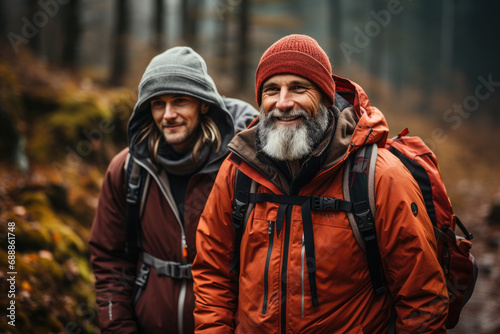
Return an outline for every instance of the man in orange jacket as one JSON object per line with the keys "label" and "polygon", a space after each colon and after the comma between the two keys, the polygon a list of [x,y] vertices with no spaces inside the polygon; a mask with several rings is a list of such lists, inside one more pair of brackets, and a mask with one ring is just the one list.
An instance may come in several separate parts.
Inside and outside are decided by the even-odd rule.
{"label": "man in orange jacket", "polygon": [[[444,333],[448,307],[448,296],[444,275],[436,257],[436,242],[419,188],[409,172],[391,152],[379,148],[376,162],[375,183],[376,205],[375,228],[381,260],[385,292],[376,294],[373,288],[365,252],[358,246],[345,211],[311,211],[307,218],[306,202],[298,204],[291,200],[317,196],[342,199],[343,172],[346,161],[361,147],[375,143],[383,148],[388,134],[387,124],[381,112],[370,104],[365,92],[352,81],[333,75],[328,57],[315,40],[305,35],[291,35],[278,40],[263,54],[256,72],[256,96],[260,111],[260,117],[232,140],[228,147],[232,152],[222,165],[198,226],[197,235],[197,255],[193,266],[196,333],[433,333]],[[235,179],[238,171],[253,179],[255,204],[248,209],[240,242],[233,226],[233,207],[235,196]]]}

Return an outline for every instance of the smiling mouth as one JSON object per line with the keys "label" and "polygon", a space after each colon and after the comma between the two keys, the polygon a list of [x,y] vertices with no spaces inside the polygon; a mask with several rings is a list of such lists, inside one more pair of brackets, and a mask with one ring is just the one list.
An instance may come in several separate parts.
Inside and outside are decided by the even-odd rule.
{"label": "smiling mouth", "polygon": [[169,124],[167,125],[163,125],[163,127],[167,129],[176,128],[182,126],[182,124]]}
{"label": "smiling mouth", "polygon": [[298,115],[300,116],[284,117],[276,117],[277,120],[283,122],[292,122],[299,119],[303,117],[304,116]]}

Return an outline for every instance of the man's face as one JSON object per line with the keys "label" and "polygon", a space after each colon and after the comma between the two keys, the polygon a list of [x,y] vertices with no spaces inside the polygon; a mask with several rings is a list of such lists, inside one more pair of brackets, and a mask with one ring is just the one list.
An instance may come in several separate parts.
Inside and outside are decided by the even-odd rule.
{"label": "man's face", "polygon": [[199,134],[200,114],[208,112],[208,105],[196,98],[191,96],[175,94],[165,94],[153,98],[150,103],[153,118],[158,127],[163,134],[168,144],[172,146],[175,151],[184,153],[192,148]]}
{"label": "man's face", "polygon": [[270,78],[263,83],[261,111],[258,133],[265,153],[279,160],[295,160],[306,156],[311,153],[315,146],[321,139],[328,125],[328,112],[322,101],[322,94],[313,83],[302,77],[289,74],[280,74]]}

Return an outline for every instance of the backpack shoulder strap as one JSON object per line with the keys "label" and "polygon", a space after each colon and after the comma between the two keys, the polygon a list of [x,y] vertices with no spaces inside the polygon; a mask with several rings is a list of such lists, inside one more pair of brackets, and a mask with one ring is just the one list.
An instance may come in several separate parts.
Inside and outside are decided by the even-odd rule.
{"label": "backpack shoulder strap", "polygon": [[[345,166],[343,174],[343,194],[346,201],[354,202],[351,198],[351,194],[353,187],[352,171],[362,172],[364,171],[367,175],[367,198],[373,217],[375,217],[376,213],[375,197],[374,180],[375,168],[377,157],[378,148],[376,144],[373,144],[372,150],[367,150],[365,146],[356,152],[354,157],[347,160]],[[347,216],[357,242],[360,247],[363,251],[366,251],[365,245],[354,216],[352,212],[347,211]],[[362,194],[366,194],[363,190]]]}
{"label": "backpack shoulder strap", "polygon": [[376,144],[372,144],[361,148],[356,152],[352,158],[347,161],[344,171],[343,187],[344,199],[353,203],[354,208],[353,213],[348,213],[348,218],[355,237],[361,248],[366,252],[368,267],[374,290],[377,295],[382,295],[385,291],[381,269],[381,263],[375,228],[375,217],[376,213],[374,183],[374,177],[378,148]]}
{"label": "backpack shoulder strap", "polygon": [[254,205],[254,203],[249,203],[248,198],[250,193],[255,193],[257,188],[257,183],[252,179],[238,169],[236,171],[234,193],[232,224],[235,229],[236,236],[235,237],[235,250],[233,260],[231,265],[230,272],[239,266],[241,240],[246,227],[246,223]]}
{"label": "backpack shoulder strap", "polygon": [[149,189],[150,179],[149,173],[137,163],[133,157],[129,153],[124,164],[125,172],[126,196],[126,235],[125,252],[130,255],[133,255],[138,253],[140,246],[140,221],[141,221],[148,192],[144,190]]}

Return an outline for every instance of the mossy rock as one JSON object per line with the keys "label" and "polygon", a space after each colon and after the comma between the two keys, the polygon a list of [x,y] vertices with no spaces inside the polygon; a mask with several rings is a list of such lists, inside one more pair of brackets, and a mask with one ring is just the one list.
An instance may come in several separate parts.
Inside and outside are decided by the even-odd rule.
{"label": "mossy rock", "polygon": [[49,279],[54,283],[52,284],[58,284],[62,282],[64,278],[65,274],[64,269],[58,263],[53,260],[45,258],[40,258],[38,262],[39,272],[45,274],[43,275],[47,275]]}
{"label": "mossy rock", "polygon": [[22,195],[22,203],[30,214],[34,216],[40,223],[40,235],[50,234],[50,242],[40,249],[53,249],[54,255],[56,259],[61,261],[75,254],[85,254],[88,248],[85,241],[71,228],[55,214],[52,210],[47,197],[43,192],[29,192]]}
{"label": "mossy rock", "polygon": [[112,114],[108,107],[94,97],[90,96],[83,96],[85,97],[67,99],[63,100],[60,109],[54,112],[47,122],[48,126],[60,134],[62,139],[70,143],[75,143],[83,139],[92,139],[85,137],[84,131],[89,132],[93,129],[99,130],[100,121],[104,119],[112,119]]}
{"label": "mossy rock", "polygon": [[55,160],[59,159],[66,153],[63,151],[59,152],[52,149],[56,142],[56,140],[53,134],[50,130],[48,132],[46,125],[43,123],[36,123],[31,126],[30,132],[31,133],[27,143],[27,154],[30,160],[31,161],[37,163],[50,163]]}
{"label": "mossy rock", "polygon": [[32,223],[25,221],[21,219],[17,219],[16,228],[16,249],[18,252],[22,252],[38,250],[43,249],[52,249],[52,239],[50,233],[45,229],[38,223]]}
{"label": "mossy rock", "polygon": [[89,261],[90,260],[86,257],[78,256],[74,258],[74,260],[79,271],[80,276],[83,281],[91,285],[88,286],[93,286],[93,274]]}
{"label": "mossy rock", "polygon": [[29,192],[25,192],[21,197],[20,202],[23,206],[27,207],[29,206],[38,205],[43,207],[47,207],[50,206],[50,203],[46,195],[46,194],[41,191],[31,191]]}

